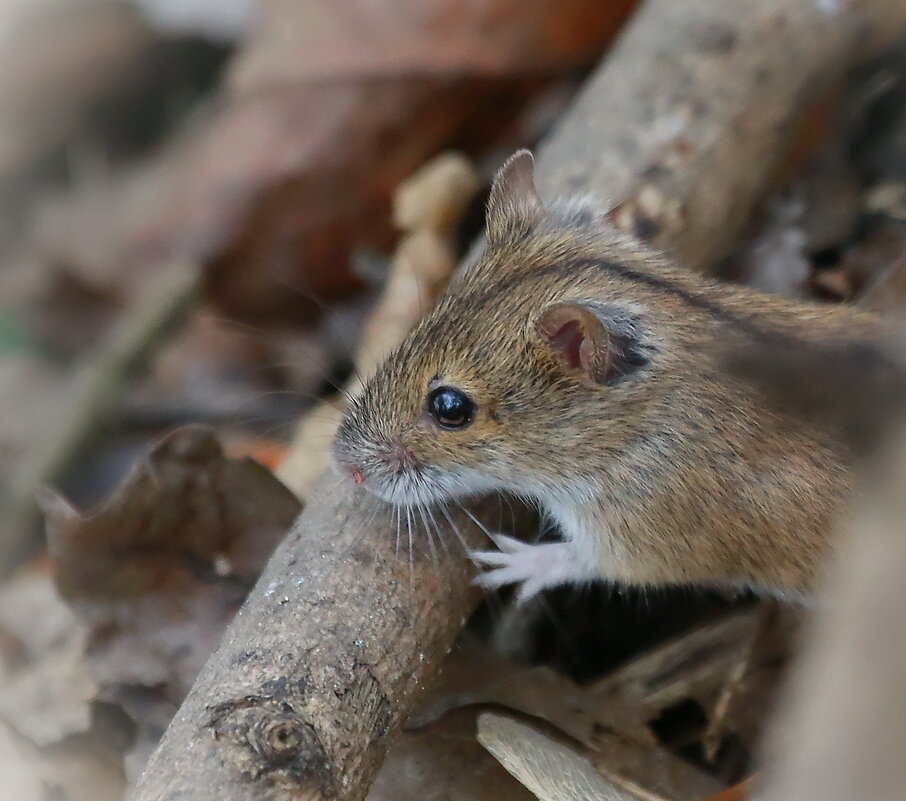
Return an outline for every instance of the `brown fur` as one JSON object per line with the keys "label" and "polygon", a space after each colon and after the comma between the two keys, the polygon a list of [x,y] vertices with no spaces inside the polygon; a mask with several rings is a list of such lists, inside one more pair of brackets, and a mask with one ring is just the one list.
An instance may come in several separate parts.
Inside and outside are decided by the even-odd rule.
{"label": "brown fur", "polygon": [[[726,346],[784,347],[784,341],[824,343],[874,337],[877,320],[847,308],[797,304],[749,289],[705,280],[607,229],[584,207],[542,209],[530,181],[530,162],[505,168],[492,193],[487,250],[478,263],[461,276],[371,381],[344,420],[335,445],[335,461],[344,471],[361,470],[367,488],[397,503],[427,503],[484,490],[502,489],[533,497],[559,522],[575,558],[574,580],[602,577],[637,584],[704,582],[760,588],[784,594],[809,593],[820,574],[832,524],[854,488],[848,452],[829,429],[777,408],[756,388],[725,370],[719,354]],[[578,301],[611,304],[634,315],[648,362],[610,386],[567,369],[536,326],[550,306]],[[430,383],[459,387],[479,404],[473,424],[454,432],[437,427],[425,410]]]}

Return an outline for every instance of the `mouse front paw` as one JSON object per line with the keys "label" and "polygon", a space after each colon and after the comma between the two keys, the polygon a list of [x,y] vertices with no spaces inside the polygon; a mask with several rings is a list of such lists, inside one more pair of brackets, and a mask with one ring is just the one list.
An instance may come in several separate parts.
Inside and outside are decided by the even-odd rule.
{"label": "mouse front paw", "polygon": [[534,544],[500,534],[490,536],[499,551],[470,551],[469,556],[476,563],[488,569],[474,578],[474,583],[488,589],[495,589],[512,584],[519,584],[516,597],[517,603],[523,603],[543,590],[575,581],[579,577],[574,552],[569,542],[559,542]]}

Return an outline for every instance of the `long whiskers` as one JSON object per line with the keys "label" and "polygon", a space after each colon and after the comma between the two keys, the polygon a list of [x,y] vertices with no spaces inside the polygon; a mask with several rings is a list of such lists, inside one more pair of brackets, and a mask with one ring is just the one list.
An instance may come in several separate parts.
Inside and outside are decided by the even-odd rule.
{"label": "long whiskers", "polygon": [[457,502],[456,504],[461,511],[470,518],[470,519],[489,539],[493,541],[493,536],[486,526],[479,521],[465,506]]}
{"label": "long whiskers", "polygon": [[415,507],[421,521],[426,534],[432,562],[436,569],[438,563],[438,557],[434,540],[434,533],[430,527],[425,512],[425,505],[417,500]]}
{"label": "long whiskers", "polygon": [[412,506],[405,506],[408,538],[409,556],[409,565],[410,587],[414,586],[414,545],[413,538],[412,515]]}

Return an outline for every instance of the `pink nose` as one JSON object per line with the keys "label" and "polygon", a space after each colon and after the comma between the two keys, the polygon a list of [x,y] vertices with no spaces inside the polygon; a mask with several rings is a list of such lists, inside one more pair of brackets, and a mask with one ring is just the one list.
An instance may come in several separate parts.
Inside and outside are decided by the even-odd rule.
{"label": "pink nose", "polygon": [[360,485],[364,483],[365,479],[365,475],[361,471],[356,469],[351,471],[351,476],[353,480],[356,485]]}

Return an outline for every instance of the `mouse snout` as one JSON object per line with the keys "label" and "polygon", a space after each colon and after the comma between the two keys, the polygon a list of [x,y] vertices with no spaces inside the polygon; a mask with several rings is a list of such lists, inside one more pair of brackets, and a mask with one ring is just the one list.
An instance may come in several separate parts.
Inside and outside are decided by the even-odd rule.
{"label": "mouse snout", "polygon": [[393,470],[398,471],[407,470],[417,466],[418,462],[413,452],[400,439],[394,438],[386,443],[383,451],[380,456],[382,462]]}
{"label": "mouse snout", "polygon": [[395,438],[374,442],[367,453],[356,453],[336,442],[332,454],[334,467],[340,474],[349,479],[356,485],[366,484],[371,479],[386,477],[388,473],[398,475],[418,466],[418,461],[413,452],[400,439]]}
{"label": "mouse snout", "polygon": [[336,472],[344,476],[352,479],[355,484],[360,485],[364,483],[365,479],[365,472],[364,468],[340,439],[334,441],[331,451],[332,464]]}

